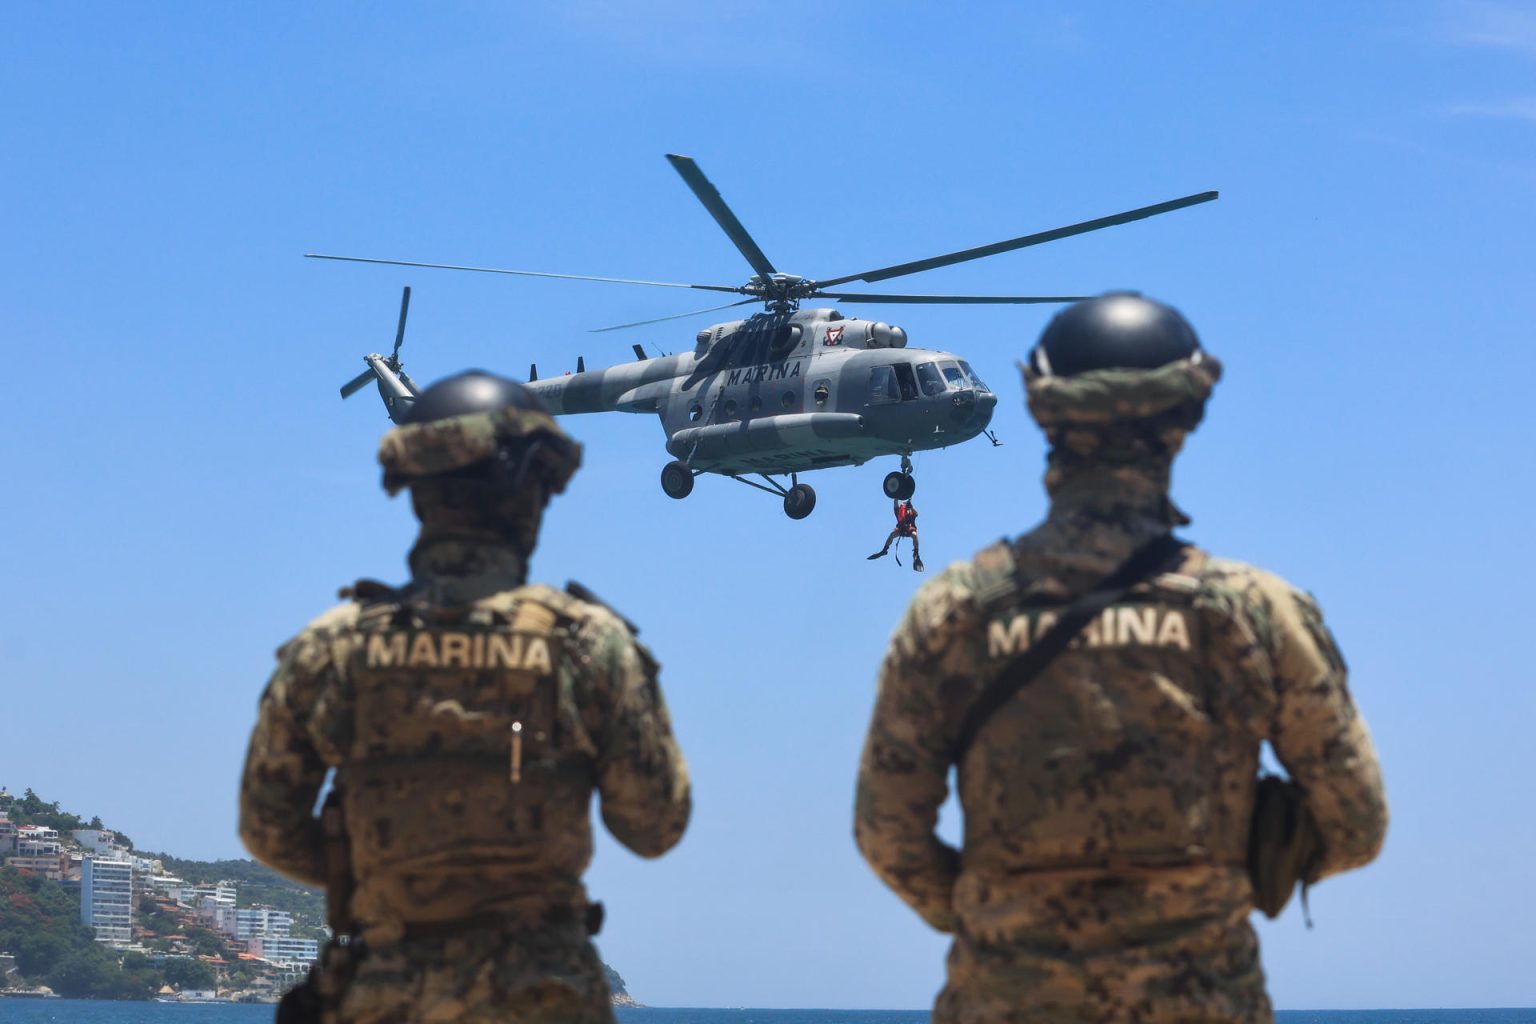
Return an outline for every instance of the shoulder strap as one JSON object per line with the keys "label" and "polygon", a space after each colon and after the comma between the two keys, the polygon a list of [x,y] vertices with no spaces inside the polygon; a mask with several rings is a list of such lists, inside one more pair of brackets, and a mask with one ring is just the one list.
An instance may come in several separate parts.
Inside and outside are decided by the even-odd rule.
{"label": "shoulder strap", "polygon": [[568,580],[565,590],[566,594],[582,602],[589,604],[598,605],[618,618],[633,636],[638,636],[640,629],[633,621],[626,617],[598,596],[590,589],[577,581]]}
{"label": "shoulder strap", "polygon": [[1171,534],[1165,534],[1142,545],[1123,563],[1065,610],[1052,628],[1020,654],[1010,660],[988,683],[967,712],[952,750],[951,759],[956,765],[961,761],[981,730],[999,709],[1042,671],[1073,639],[1087,623],[1124,596],[1131,587],[1154,574],[1188,545]]}

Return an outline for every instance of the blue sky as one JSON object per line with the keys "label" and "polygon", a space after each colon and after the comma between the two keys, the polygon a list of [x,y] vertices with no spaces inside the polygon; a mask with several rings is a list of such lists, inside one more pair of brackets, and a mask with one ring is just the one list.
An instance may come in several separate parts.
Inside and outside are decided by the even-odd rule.
{"label": "blue sky", "polygon": [[[750,271],[661,157],[692,154],[780,268],[822,278],[948,251],[1213,188],[1219,203],[901,281],[902,290],[1067,293],[1133,287],[1182,307],[1229,372],[1176,471],[1175,493],[1207,548],[1274,568],[1317,594],[1341,640],[1384,760],[1395,820],[1379,864],[1316,890],[1310,933],[1294,911],[1260,931],[1280,1007],[1532,1005],[1530,856],[1528,531],[1536,167],[1536,11],[1515,3],[1418,0],[1392,5],[1214,3],[848,4],[578,1],[563,4],[14,6],[0,41],[0,354],[9,383],[0,615],[0,781],[102,816],[145,846],[205,857],[238,855],[234,794],[247,733],[274,648],[358,575],[400,579],[412,525],[407,504],[383,497],[372,455],[386,419],[367,392],[343,406],[334,390],[392,338],[401,284],[414,286],[406,366],[422,382],[474,365],[517,374],[625,359],[631,342],[676,352],[709,318],[600,336],[587,329],[708,305],[677,291],[318,263],[299,254],[320,251],[665,280],[739,284]],[[882,646],[918,578],[890,562],[864,562],[889,527],[879,464],[815,475],[817,512],[793,524],[767,495],[709,478],[681,503],[661,495],[662,432],[651,418],[610,415],[568,421],[589,452],[583,473],[551,509],[535,576],[581,579],[645,626],[696,781],[696,821],[677,852],[649,864],[603,841],[589,882],[611,911],[601,948],[651,1005],[921,1007],[941,985],[943,944],[865,871],[850,842],[852,782]],[[914,345],[962,352],[1000,393],[997,450],[980,441],[917,459],[925,554],[932,570],[1040,517],[1042,452],[1013,367],[1050,316],[1050,308],[850,307],[906,327]]]}

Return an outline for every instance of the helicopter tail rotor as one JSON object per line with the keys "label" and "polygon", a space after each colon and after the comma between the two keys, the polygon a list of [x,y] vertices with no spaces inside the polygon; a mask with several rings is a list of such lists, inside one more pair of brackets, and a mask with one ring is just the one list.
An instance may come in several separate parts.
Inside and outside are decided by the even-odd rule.
{"label": "helicopter tail rotor", "polygon": [[340,398],[347,399],[371,382],[376,380],[381,398],[392,421],[398,422],[414,402],[418,389],[409,376],[404,373],[399,351],[403,343],[411,290],[407,285],[403,290],[397,332],[391,353],[387,358],[374,352],[363,358],[369,368],[340,387]]}

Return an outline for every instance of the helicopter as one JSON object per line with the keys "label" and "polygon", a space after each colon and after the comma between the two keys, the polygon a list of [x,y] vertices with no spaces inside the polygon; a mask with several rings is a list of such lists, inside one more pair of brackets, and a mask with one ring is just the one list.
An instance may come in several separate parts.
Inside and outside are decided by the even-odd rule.
{"label": "helicopter", "polygon": [[[899,468],[882,478],[882,491],[888,499],[909,500],[916,490],[912,454],[959,444],[984,434],[998,445],[988,428],[997,398],[965,359],[950,352],[907,347],[907,332],[883,321],[846,318],[836,308],[799,308],[806,299],[829,299],[839,303],[942,304],[1024,304],[1073,302],[1088,296],[1048,296],[887,294],[828,290],[852,282],[879,282],[1139,220],[1217,199],[1215,190],[969,249],[854,274],[816,280],[778,271],[691,157],[668,154],[670,163],[756,273],[743,285],[688,284],[310,253],[307,258],[733,293],[747,298],[707,309],[597,329],[610,332],[762,302],[765,310],[700,330],[691,351],[653,357],[634,344],[635,361],[589,370],[579,356],[575,372],[543,379],[531,364],[528,384],[555,416],[614,411],[658,415],[672,459],[660,471],[661,490],[672,499],[685,499],[705,472],[723,476],[782,498],[784,514],[799,521],[815,509],[816,492],[798,476],[814,470],[859,465],[879,457],[899,456]],[[404,288],[394,348],[388,358],[375,352],[364,357],[367,369],[340,389],[343,399],[375,381],[387,412],[398,423],[420,392],[399,359],[411,291]]]}

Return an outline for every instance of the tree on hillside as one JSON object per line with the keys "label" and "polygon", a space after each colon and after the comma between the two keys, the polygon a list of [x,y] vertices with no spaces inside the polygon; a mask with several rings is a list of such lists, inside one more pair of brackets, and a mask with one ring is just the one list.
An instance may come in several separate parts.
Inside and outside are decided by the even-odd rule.
{"label": "tree on hillside", "polygon": [[57,802],[45,802],[29,786],[20,800],[13,800],[11,807],[11,816],[17,825],[25,824],[38,825],[55,829],[63,833],[84,827],[82,820],[76,815],[61,811]]}
{"label": "tree on hillside", "polygon": [[15,954],[17,971],[29,980],[43,982],[63,996],[79,998],[147,999],[160,986],[159,973],[140,954],[129,970],[121,968],[114,953],[96,943],[92,932],[79,922],[79,903],[54,882],[10,868],[0,868],[0,948]]}
{"label": "tree on hillside", "polygon": [[99,950],[77,950],[67,955],[44,976],[49,987],[65,998],[149,999],[159,987],[157,972],[145,962],[136,970],[126,971],[117,966],[113,958]]}

